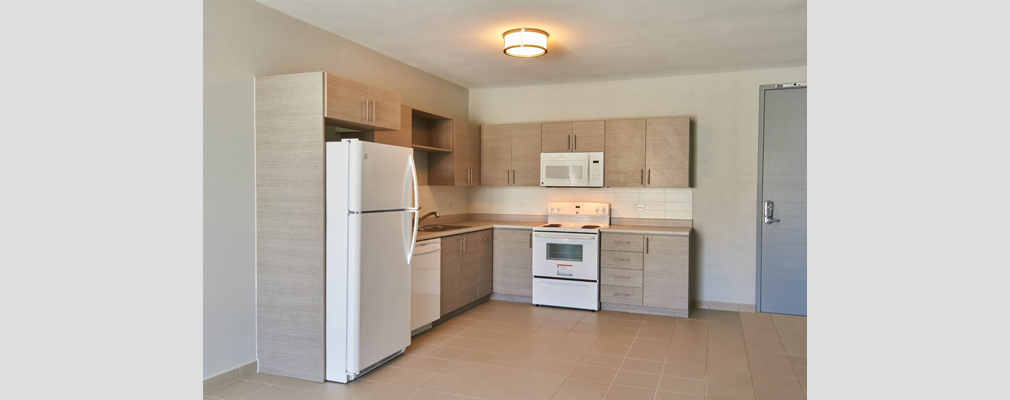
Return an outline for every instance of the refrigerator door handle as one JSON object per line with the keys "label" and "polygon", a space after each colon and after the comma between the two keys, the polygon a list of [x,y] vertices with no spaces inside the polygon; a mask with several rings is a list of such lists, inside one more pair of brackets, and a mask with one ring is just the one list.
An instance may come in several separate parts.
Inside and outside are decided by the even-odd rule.
{"label": "refrigerator door handle", "polygon": [[406,252],[407,256],[407,261],[408,267],[411,263],[414,252],[414,245],[417,239],[419,218],[419,189],[417,177],[417,173],[413,155],[411,154],[408,159],[413,184],[414,206],[409,211],[414,214],[413,231],[412,238],[410,242],[406,244],[407,246]]}
{"label": "refrigerator door handle", "polygon": [[413,156],[414,155],[410,154],[408,160],[412,179],[413,189],[414,202],[412,207],[406,208],[409,210],[420,210],[419,197],[419,189],[417,177],[417,172]]}

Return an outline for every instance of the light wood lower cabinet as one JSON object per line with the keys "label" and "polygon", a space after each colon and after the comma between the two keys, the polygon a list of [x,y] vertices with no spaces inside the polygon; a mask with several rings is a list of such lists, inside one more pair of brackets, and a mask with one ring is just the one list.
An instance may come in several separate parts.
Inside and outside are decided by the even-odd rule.
{"label": "light wood lower cabinet", "polygon": [[644,257],[644,270],[643,305],[649,307],[680,309],[688,310],[689,270],[688,265],[689,255],[689,238],[682,236],[646,236],[646,249]]}
{"label": "light wood lower cabinet", "polygon": [[493,271],[494,292],[509,295],[532,296],[532,229],[516,229],[494,228]]}
{"label": "light wood lower cabinet", "polygon": [[449,313],[469,304],[490,293],[490,282],[487,282],[487,294],[481,294],[482,270],[484,275],[490,275],[492,271],[490,266],[491,248],[490,239],[486,240],[481,239],[491,237],[491,229],[464,234],[449,236],[441,238],[441,272],[440,276],[441,290],[440,298],[441,302],[440,312],[443,316]]}
{"label": "light wood lower cabinet", "polygon": [[441,238],[440,281],[440,314],[445,315],[457,308],[461,301],[460,296],[459,280],[462,245],[462,236],[450,236]]}
{"label": "light wood lower cabinet", "polygon": [[602,233],[601,238],[601,301],[607,303],[670,310],[687,316],[689,296],[689,237],[683,236]]}
{"label": "light wood lower cabinet", "polygon": [[478,231],[478,258],[478,287],[477,294],[478,298],[490,295],[493,291],[493,249],[494,243],[492,230]]}

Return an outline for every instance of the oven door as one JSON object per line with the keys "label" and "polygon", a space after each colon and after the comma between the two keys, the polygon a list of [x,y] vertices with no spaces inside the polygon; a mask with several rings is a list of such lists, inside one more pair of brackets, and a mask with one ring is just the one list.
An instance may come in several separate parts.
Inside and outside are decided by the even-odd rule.
{"label": "oven door", "polygon": [[571,279],[589,281],[598,281],[599,273],[599,234],[562,233],[558,232],[534,232],[533,245],[533,275],[537,277]]}
{"label": "oven door", "polygon": [[589,186],[589,156],[585,153],[541,153],[541,186],[550,187],[585,187]]}

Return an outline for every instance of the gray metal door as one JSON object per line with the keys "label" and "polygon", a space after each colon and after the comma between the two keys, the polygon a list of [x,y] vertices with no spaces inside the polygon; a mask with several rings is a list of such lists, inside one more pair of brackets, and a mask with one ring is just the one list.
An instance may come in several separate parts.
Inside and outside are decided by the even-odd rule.
{"label": "gray metal door", "polygon": [[760,106],[758,200],[758,291],[757,308],[761,312],[801,315],[807,315],[807,270],[806,121],[806,85],[787,84],[783,85],[762,85],[760,92]]}

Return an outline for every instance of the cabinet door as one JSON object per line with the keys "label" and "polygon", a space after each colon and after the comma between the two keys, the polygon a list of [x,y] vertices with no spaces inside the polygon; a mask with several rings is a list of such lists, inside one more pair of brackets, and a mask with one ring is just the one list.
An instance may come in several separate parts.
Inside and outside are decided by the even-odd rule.
{"label": "cabinet door", "polygon": [[511,185],[512,145],[512,125],[486,125],[481,127],[481,186],[502,186]]}
{"label": "cabinet door", "polygon": [[643,306],[688,310],[688,302],[689,274],[688,270],[689,250],[689,238],[677,236],[646,236],[646,245],[644,257]]}
{"label": "cabinet door", "polygon": [[451,157],[453,158],[453,177],[454,186],[468,186],[469,168],[469,157],[470,147],[469,143],[470,137],[470,124],[465,121],[455,120],[452,121],[453,129],[452,135],[453,137],[453,144]]}
{"label": "cabinet door", "polygon": [[646,120],[611,120],[605,122],[605,169],[604,173],[605,187],[639,187],[644,186],[646,135]]}
{"label": "cabinet door", "polygon": [[573,123],[573,150],[577,152],[605,152],[605,121],[584,121]]}
{"label": "cabinet door", "polygon": [[400,115],[401,122],[399,130],[381,131],[377,131],[373,132],[374,142],[379,143],[411,148],[412,146],[412,109],[408,106],[402,105]]}
{"label": "cabinet door", "polygon": [[389,91],[373,87],[368,87],[368,99],[371,104],[368,109],[370,115],[368,124],[374,126],[378,130],[382,129],[389,130],[397,130],[401,129],[401,97],[399,93]]}
{"label": "cabinet door", "polygon": [[506,229],[494,229],[493,270],[493,284],[495,293],[526,296],[532,296],[532,230]]}
{"label": "cabinet door", "polygon": [[469,186],[481,186],[481,139],[480,126],[468,123],[469,131],[469,153],[470,179]]}
{"label": "cabinet door", "polygon": [[541,124],[536,123],[532,124],[514,124],[512,130],[512,160],[511,165],[513,177],[512,184],[516,186],[540,186],[540,164],[541,142]]}
{"label": "cabinet door", "polygon": [[647,119],[646,148],[646,186],[653,187],[682,188],[689,187],[690,137],[690,121],[688,117]]}
{"label": "cabinet door", "polygon": [[570,152],[573,148],[572,143],[573,123],[569,122],[558,122],[556,123],[546,123],[542,124],[542,152]]}
{"label": "cabinet door", "polygon": [[330,74],[326,74],[326,100],[325,105],[326,111],[325,116],[329,118],[363,124],[367,123],[365,119],[365,102],[368,95],[368,86],[351,80]]}
{"label": "cabinet door", "polygon": [[460,303],[456,306],[458,308],[477,300],[478,296],[479,262],[479,254],[480,242],[478,232],[474,232],[463,235],[463,249],[460,261],[459,285],[460,299]]}
{"label": "cabinet door", "polygon": [[441,240],[440,277],[440,311],[443,316],[456,309],[460,301],[459,287],[460,263],[461,256],[460,253],[462,244],[460,235],[444,237]]}
{"label": "cabinet door", "polygon": [[491,229],[478,231],[478,238],[479,244],[477,245],[478,259],[478,289],[477,294],[478,298],[486,296],[492,293],[493,289],[493,233]]}

